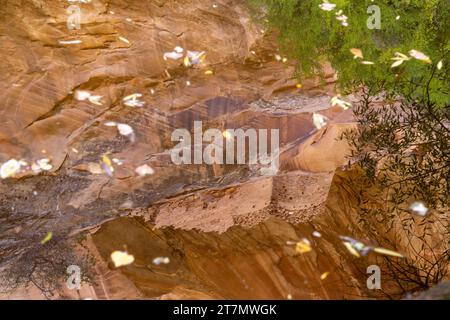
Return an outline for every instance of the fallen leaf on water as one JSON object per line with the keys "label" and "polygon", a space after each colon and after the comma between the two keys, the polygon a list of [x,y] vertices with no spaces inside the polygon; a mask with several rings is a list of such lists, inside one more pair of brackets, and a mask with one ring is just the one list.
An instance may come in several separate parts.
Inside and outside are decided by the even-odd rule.
{"label": "fallen leaf on water", "polygon": [[51,170],[53,167],[50,163],[51,160],[47,158],[43,158],[36,161],[37,166],[42,170],[47,171]]}
{"label": "fallen leaf on water", "polygon": [[323,273],[320,277],[321,280],[324,280],[328,277],[329,273],[330,272],[327,272]]}
{"label": "fallen leaf on water", "polygon": [[100,100],[104,97],[103,96],[97,95],[92,95],[88,98],[90,102],[96,105],[100,105],[100,106],[102,105],[102,101]]}
{"label": "fallen leaf on water", "polygon": [[357,58],[363,59],[363,55],[361,50],[357,48],[351,48],[350,51],[354,56],[354,59],[358,59]]}
{"label": "fallen leaf on water", "polygon": [[399,66],[405,61],[411,60],[410,59],[410,58],[403,54],[399,52],[396,52],[394,58],[392,58],[390,59],[396,61],[391,65],[391,69],[392,68]]}
{"label": "fallen leaf on water", "polygon": [[181,53],[185,50],[181,47],[177,46],[174,48],[174,51],[178,53]]}
{"label": "fallen leaf on water", "polygon": [[357,250],[355,250],[349,242],[343,242],[348,251],[353,255],[359,258],[360,256],[360,255]]}
{"label": "fallen leaf on water", "polygon": [[108,122],[107,122],[103,125],[110,127],[118,126],[117,125],[117,123],[112,121]]}
{"label": "fallen leaf on water", "polygon": [[403,258],[404,256],[401,254],[397,252],[383,248],[377,247],[372,249],[374,251],[381,254],[392,256]]}
{"label": "fallen leaf on water", "polygon": [[134,256],[123,251],[115,251],[111,253],[111,258],[116,268],[123,266],[129,265],[133,263],[135,259],[134,260]]}
{"label": "fallen leaf on water", "polygon": [[145,101],[144,101],[137,99],[142,97],[142,94],[140,93],[134,93],[123,98],[122,100],[125,105],[131,107],[142,107],[145,105]]}
{"label": "fallen leaf on water", "polygon": [[184,57],[183,62],[184,66],[189,67],[190,65],[190,61],[188,57],[189,56],[185,56],[185,59]]}
{"label": "fallen leaf on water", "polygon": [[153,264],[157,265],[164,264],[168,264],[170,263],[170,259],[167,257],[158,257],[152,260]]}
{"label": "fallen leaf on water", "polygon": [[134,131],[132,127],[126,124],[118,124],[117,127],[120,134],[129,138],[131,142],[134,142],[135,138],[135,136]]}
{"label": "fallen leaf on water", "polygon": [[[186,55],[184,63],[186,67],[187,67],[198,64],[206,59],[206,53],[203,51],[187,51],[187,55]],[[186,59],[187,57],[187,61]]]}
{"label": "fallen leaf on water", "polygon": [[312,249],[309,240],[308,240],[305,238],[302,239],[302,240],[296,243],[296,247],[295,249],[297,253],[303,254],[312,251]]}
{"label": "fallen leaf on water", "polygon": [[45,244],[47,242],[51,240],[53,235],[51,231],[49,232],[48,232],[46,236],[45,236],[41,242],[41,244]]}
{"label": "fallen leaf on water", "polygon": [[429,57],[423,53],[414,49],[409,51],[410,56],[411,56],[416,59],[422,61],[426,63],[431,63],[431,61]]}
{"label": "fallen leaf on water", "polygon": [[76,90],[74,94],[74,98],[79,101],[83,101],[87,99],[91,96],[91,93],[89,91],[81,90]]}
{"label": "fallen leaf on water", "polygon": [[119,36],[119,40],[120,40],[128,44],[130,44],[130,41],[127,39],[121,36]]}
{"label": "fallen leaf on water", "polygon": [[351,103],[349,103],[339,98],[341,97],[338,96],[336,96],[332,98],[331,101],[332,106],[336,106],[337,105],[345,110],[350,109],[348,108],[352,107]]}
{"label": "fallen leaf on water", "polygon": [[311,234],[315,237],[320,238],[322,236],[320,232],[319,231],[315,231]]}
{"label": "fallen leaf on water", "polygon": [[416,201],[411,204],[409,208],[413,213],[418,215],[421,216],[425,216],[428,212],[429,209],[426,207],[424,203],[420,201]]}
{"label": "fallen leaf on water", "polygon": [[103,169],[106,173],[107,175],[111,177],[113,175],[114,169],[112,165],[111,161],[108,156],[109,155],[104,154],[102,157],[102,161],[101,165]]}
{"label": "fallen leaf on water", "polygon": [[326,119],[326,117],[320,114],[314,113],[313,114],[313,122],[314,126],[318,129],[320,129],[326,125],[327,124]]}
{"label": "fallen leaf on water", "polygon": [[320,3],[319,8],[325,11],[331,11],[335,9],[336,5],[337,4],[330,3],[327,1],[323,1],[325,2],[321,4]]}
{"label": "fallen leaf on water", "polygon": [[21,165],[20,162],[15,159],[10,159],[10,160],[2,164],[1,168],[0,169],[0,175],[2,179],[6,179],[6,178],[14,176],[20,169]]}
{"label": "fallen leaf on water", "polygon": [[124,97],[123,100],[124,101],[132,99],[136,99],[142,97],[142,94],[138,93],[134,93]]}
{"label": "fallen leaf on water", "polygon": [[148,164],[143,164],[145,165],[140,166],[135,169],[135,171],[139,176],[143,176],[150,175],[154,174],[154,169],[147,165]]}
{"label": "fallen leaf on water", "polygon": [[60,40],[59,43],[64,45],[65,44],[79,44],[83,41],[79,40]]}
{"label": "fallen leaf on water", "polygon": [[344,236],[340,236],[341,239],[349,252],[353,255],[357,257],[364,256],[368,254],[373,248],[369,246],[367,246],[363,243],[350,237]]}
{"label": "fallen leaf on water", "polygon": [[174,52],[167,52],[163,54],[163,59],[165,60],[169,59],[173,60],[177,60],[183,57],[183,55],[184,54],[173,51]]}
{"label": "fallen leaf on water", "polygon": [[101,168],[100,164],[90,162],[92,163],[88,163],[88,171],[93,174],[102,174],[103,172],[102,168]]}
{"label": "fallen leaf on water", "polygon": [[207,75],[212,75],[213,73],[213,71],[211,70],[207,70],[207,72],[206,70],[204,74]]}

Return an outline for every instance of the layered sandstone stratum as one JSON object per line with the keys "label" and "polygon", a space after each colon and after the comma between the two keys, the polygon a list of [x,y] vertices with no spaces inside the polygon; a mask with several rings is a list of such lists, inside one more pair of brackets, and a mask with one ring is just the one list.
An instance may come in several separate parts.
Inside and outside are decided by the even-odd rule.
{"label": "layered sandstone stratum", "polygon": [[[38,173],[28,170],[13,178],[0,180],[0,262],[3,268],[18,254],[30,246],[26,239],[43,237],[50,231],[65,238],[83,235],[85,245],[95,259],[95,283],[83,286],[81,290],[65,290],[65,297],[103,299],[133,298],[178,299],[250,298],[259,299],[345,299],[379,297],[378,292],[366,288],[366,269],[373,261],[373,256],[354,258],[338,238],[342,235],[373,242],[358,221],[361,198],[353,184],[358,171],[341,171],[349,153],[348,144],[339,138],[344,131],[353,127],[351,112],[329,106],[335,75],[325,64],[326,81],[304,80],[300,89],[294,75],[294,62],[280,60],[275,37],[261,28],[243,1],[225,0],[210,1],[180,0],[119,0],[65,1],[24,0],[2,2],[0,28],[0,164],[14,158],[32,162],[46,157],[51,160],[52,170]],[[170,160],[171,134],[177,128],[192,128],[194,120],[201,120],[205,128],[280,129],[280,170],[272,175],[263,175],[260,167],[244,165],[175,165]],[[163,59],[164,54],[178,46],[191,51],[205,51],[206,60],[201,64],[186,68],[181,60]],[[105,154],[120,161],[111,177],[103,172],[93,173],[92,166]],[[125,249],[136,258],[132,265],[115,269],[110,260],[111,251]],[[74,3],[81,8],[81,29],[67,29],[67,7]],[[44,298],[36,287],[30,286],[5,294],[3,298]],[[104,124],[112,121],[130,125],[136,134],[134,142]],[[125,106],[122,97],[141,92],[145,106],[136,108]],[[78,89],[102,96],[101,104],[77,100],[74,95]],[[308,238],[314,250],[300,255],[290,243]],[[330,120],[327,126],[317,130],[312,121],[312,113],[322,114]],[[134,169],[144,164],[151,166],[155,174],[140,177]],[[155,265],[151,261],[158,256],[170,257],[170,264]],[[400,252],[404,243],[391,234]]]}

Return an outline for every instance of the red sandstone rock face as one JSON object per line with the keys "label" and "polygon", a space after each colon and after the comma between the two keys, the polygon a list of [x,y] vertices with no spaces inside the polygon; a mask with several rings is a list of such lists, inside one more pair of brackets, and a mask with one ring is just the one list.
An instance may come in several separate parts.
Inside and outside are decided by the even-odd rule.
{"label": "red sandstone rock face", "polygon": [[[81,30],[67,30],[67,1],[29,1],[0,6],[0,14],[8,18],[0,22],[2,45],[0,52],[0,163],[12,158],[30,161],[50,157],[53,167],[52,172],[36,175],[26,171],[21,177],[0,181],[0,259],[6,261],[24,245],[16,240],[52,231],[68,237],[90,230],[87,243],[96,260],[97,284],[83,289],[79,296],[66,291],[73,298],[264,298],[348,298],[369,296],[358,265],[349,257],[337,236],[352,229],[364,238],[364,230],[358,230],[354,209],[358,200],[347,183],[332,182],[334,171],[346,162],[349,146],[338,139],[343,131],[352,127],[351,112],[330,108],[329,102],[334,76],[328,65],[326,87],[315,80],[306,80],[299,91],[293,76],[293,65],[275,60],[277,50],[273,36],[262,33],[241,1],[156,1],[94,0],[89,4],[82,4]],[[194,120],[202,120],[205,128],[280,129],[281,169],[275,176],[261,176],[257,168],[245,165],[175,165],[170,161],[171,133],[176,128],[192,129]],[[186,68],[181,61],[163,60],[163,54],[176,46],[206,52],[205,66]],[[310,237],[313,230],[320,230],[324,238],[314,240],[316,250],[309,255],[299,255],[285,242]],[[124,163],[115,167],[114,177],[91,173],[89,167],[106,153]],[[124,245],[136,256],[136,264],[116,271],[110,266],[109,255],[114,250],[122,250]],[[130,124],[137,135],[134,143],[103,124],[109,121]],[[101,105],[74,99],[75,90],[87,90],[104,98]],[[141,93],[145,106],[141,108],[126,107],[121,98],[134,93]],[[330,124],[318,131],[312,123],[312,112],[328,116]],[[155,170],[155,175],[139,177],[134,169],[145,162]],[[151,265],[152,258],[162,255],[170,256],[172,263],[165,268]],[[25,289],[10,296],[16,298],[41,298],[33,289]],[[81,44],[61,45],[60,40],[81,39]],[[326,281],[319,279],[323,272],[332,273]]]}

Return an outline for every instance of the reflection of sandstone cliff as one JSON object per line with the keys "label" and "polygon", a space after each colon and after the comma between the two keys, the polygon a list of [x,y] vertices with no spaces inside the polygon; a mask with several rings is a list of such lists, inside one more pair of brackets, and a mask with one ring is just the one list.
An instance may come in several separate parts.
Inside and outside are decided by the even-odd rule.
{"label": "reflection of sandstone cliff", "polygon": [[[78,32],[66,29],[66,1],[33,1],[20,4],[9,2],[0,8],[0,14],[8,18],[0,22],[2,45],[0,52],[0,162],[15,158],[31,161],[43,158],[52,158],[53,172],[0,181],[0,266],[5,266],[10,258],[27,247],[27,242],[17,240],[51,232],[70,237],[86,231],[88,248],[96,259],[97,283],[78,292],[66,292],[70,297],[108,299],[121,298],[288,298],[351,298],[371,297],[375,293],[366,291],[364,269],[372,258],[356,260],[344,248],[337,235],[349,235],[369,240],[369,236],[357,221],[360,198],[352,186],[351,172],[335,174],[335,170],[345,164],[349,148],[339,137],[345,130],[353,128],[351,112],[329,107],[334,78],[332,70],[326,66],[326,81],[306,80],[301,89],[297,89],[292,64],[277,61],[275,39],[250,20],[250,14],[241,1],[226,0],[212,1],[173,0],[165,1],[94,0],[89,4],[81,4],[82,26]],[[169,137],[175,128],[192,128],[193,120],[202,120],[205,128],[280,129],[281,169],[275,176],[261,176],[261,168],[242,165],[173,165],[168,151],[173,145]],[[186,69],[181,61],[163,60],[163,52],[172,51],[175,46],[206,52],[205,65]],[[104,152],[124,163],[115,167],[114,177],[89,173],[89,163],[97,162]],[[112,250],[122,250],[124,246],[136,257],[136,263],[116,271],[107,259]],[[136,131],[136,142],[132,143],[105,124],[108,120],[129,124]],[[315,250],[299,256],[285,241],[297,241],[304,237],[310,239]],[[74,90],[88,90],[103,97],[102,106],[74,99]],[[123,106],[122,97],[136,92],[141,93],[146,104],[142,109]],[[42,298],[36,288],[24,288],[4,298]],[[312,122],[313,111],[330,118],[330,125],[317,131]],[[139,178],[133,169],[146,162],[155,169],[154,175]],[[151,262],[155,256],[169,256],[172,262],[166,266],[154,266]],[[81,44],[63,45],[58,41],[80,39]],[[315,229],[322,233],[321,239],[310,236]],[[328,279],[319,279],[324,272],[330,272]],[[211,69],[214,75],[204,74]]]}

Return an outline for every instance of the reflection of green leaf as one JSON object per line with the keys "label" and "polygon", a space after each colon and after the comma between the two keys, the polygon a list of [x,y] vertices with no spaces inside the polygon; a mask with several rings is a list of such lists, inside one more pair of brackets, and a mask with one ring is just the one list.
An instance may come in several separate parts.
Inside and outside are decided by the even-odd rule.
{"label": "reflection of green leaf", "polygon": [[44,244],[51,240],[53,235],[51,231],[47,233],[47,234],[41,242],[41,244]]}

